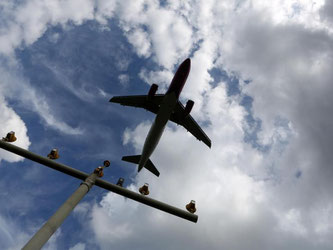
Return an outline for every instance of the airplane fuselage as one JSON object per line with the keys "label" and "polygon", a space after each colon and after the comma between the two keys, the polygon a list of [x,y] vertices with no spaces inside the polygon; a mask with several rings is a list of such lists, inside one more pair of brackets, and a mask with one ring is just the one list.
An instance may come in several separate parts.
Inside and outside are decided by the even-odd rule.
{"label": "airplane fuselage", "polygon": [[176,97],[175,93],[168,93],[164,98],[159,111],[149,131],[144,144],[139,165],[139,171],[143,168],[151,155],[155,149],[162,135],[166,125],[177,102],[178,98]]}
{"label": "airplane fuselage", "polygon": [[190,59],[186,59],[179,67],[172,81],[168,90],[165,95],[155,119],[149,131],[144,144],[139,164],[138,171],[139,171],[144,167],[148,160],[151,155],[155,149],[162,135],[166,125],[178,101],[179,96],[184,86],[188,76],[190,69]]}

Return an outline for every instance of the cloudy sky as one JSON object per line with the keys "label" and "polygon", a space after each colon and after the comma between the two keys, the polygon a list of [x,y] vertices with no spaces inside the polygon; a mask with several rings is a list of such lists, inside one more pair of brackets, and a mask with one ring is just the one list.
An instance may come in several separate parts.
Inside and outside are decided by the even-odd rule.
{"label": "cloudy sky", "polygon": [[[113,166],[106,170],[103,179],[113,182],[124,176],[127,188],[136,189],[146,182],[150,183],[151,197],[182,208],[192,199],[197,201],[198,224],[189,222],[94,187],[46,245],[45,249],[176,249],[248,250],[267,249],[333,249],[333,153],[333,120],[332,115],[333,97],[333,2],[328,0],[215,0],[196,1],[118,0],[0,0],[0,137],[14,129],[18,139],[14,144],[45,156],[53,147],[59,148],[61,157],[58,161],[88,173],[108,158]],[[20,249],[79,185],[79,181],[32,162],[0,150],[0,249]],[[137,175],[135,166],[120,160],[123,155],[139,154],[154,115],[146,111],[112,104],[107,101],[114,95],[146,94],[152,82],[159,84],[159,94],[166,90],[178,65],[189,56],[192,60],[192,69],[180,98],[184,104],[189,98],[195,101],[192,115],[212,139],[211,150],[180,127],[169,123],[156,150],[151,158],[162,174],[158,178],[144,170]]]}

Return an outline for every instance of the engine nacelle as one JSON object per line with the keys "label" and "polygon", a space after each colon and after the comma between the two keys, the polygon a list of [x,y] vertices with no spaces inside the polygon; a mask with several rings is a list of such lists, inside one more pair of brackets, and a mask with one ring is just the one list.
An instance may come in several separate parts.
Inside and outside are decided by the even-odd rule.
{"label": "engine nacelle", "polygon": [[188,100],[185,107],[185,111],[184,114],[185,112],[185,117],[189,115],[194,105],[194,101],[190,100]]}
{"label": "engine nacelle", "polygon": [[155,95],[157,91],[158,87],[158,85],[156,84],[152,84],[149,90],[148,94],[148,98],[153,98]]}

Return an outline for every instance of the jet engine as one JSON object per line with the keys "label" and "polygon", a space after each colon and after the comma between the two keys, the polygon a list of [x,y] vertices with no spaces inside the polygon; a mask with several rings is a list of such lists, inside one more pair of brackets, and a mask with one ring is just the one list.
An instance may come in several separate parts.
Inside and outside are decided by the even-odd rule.
{"label": "jet engine", "polygon": [[158,85],[156,84],[152,84],[149,90],[148,94],[148,98],[153,98],[155,95],[157,91],[158,87]]}
{"label": "jet engine", "polygon": [[185,112],[185,117],[187,117],[191,111],[194,105],[194,101],[190,100],[188,100],[186,104],[184,114]]}

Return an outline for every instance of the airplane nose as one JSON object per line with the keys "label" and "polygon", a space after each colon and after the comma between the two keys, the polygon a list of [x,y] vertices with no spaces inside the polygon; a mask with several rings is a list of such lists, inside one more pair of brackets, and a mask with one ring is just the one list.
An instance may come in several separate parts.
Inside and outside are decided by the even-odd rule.
{"label": "airplane nose", "polygon": [[191,66],[191,62],[190,58],[186,58],[188,59],[184,60],[181,66],[183,67],[181,68],[185,68],[189,70],[190,66]]}

